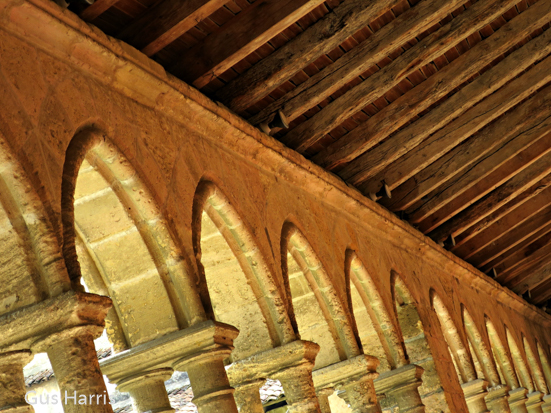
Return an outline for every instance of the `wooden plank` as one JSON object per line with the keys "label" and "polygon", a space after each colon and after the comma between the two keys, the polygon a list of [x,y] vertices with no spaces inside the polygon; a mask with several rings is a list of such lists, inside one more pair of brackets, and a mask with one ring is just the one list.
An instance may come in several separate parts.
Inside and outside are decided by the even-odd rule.
{"label": "wooden plank", "polygon": [[[478,162],[463,175],[457,177],[447,182],[446,186],[436,191],[415,211],[407,218],[411,222],[417,224],[422,232],[429,232],[511,178],[551,151],[551,139],[545,135],[540,135],[539,138],[529,133],[519,133],[499,146],[487,156]],[[539,125],[535,121],[532,125]],[[548,115],[551,115],[551,108]]]}
{"label": "wooden plank", "polygon": [[[462,2],[462,0],[454,0],[450,2],[446,0],[429,1],[424,0],[383,27],[339,59],[277,100],[249,119],[249,122],[255,125],[270,119],[275,112],[281,109],[289,120],[293,120],[325,99],[389,55],[410,39],[437,23]],[[427,52],[424,48],[416,46],[417,50]],[[435,50],[427,49],[434,54]]]}
{"label": "wooden plank", "polygon": [[[551,279],[548,278],[531,291],[532,298],[532,302],[536,305],[542,305],[551,298]],[[549,267],[545,267],[540,271],[549,271]]]}
{"label": "wooden plank", "polygon": [[495,257],[500,254],[504,247],[509,246],[513,242],[524,239],[516,230],[522,226],[521,234],[528,234],[527,226],[532,226],[534,231],[540,230],[538,226],[533,226],[535,217],[540,216],[540,213],[548,208],[551,203],[551,187],[548,187],[521,208],[515,209],[482,231],[474,238],[460,246],[457,245],[451,250],[457,255],[478,267],[488,262]]}
{"label": "wooden plank", "polygon": [[[505,84],[551,52],[551,33],[545,32],[542,36],[538,37],[510,55],[417,121],[399,132],[376,147],[355,159],[352,163],[361,163],[363,168],[361,173],[356,175],[354,181],[357,185],[365,180],[358,188],[364,193],[377,192],[383,180],[390,188],[394,189],[445,154],[482,128],[522,101],[551,80],[551,57],[538,64],[527,73],[507,84]],[[384,205],[395,211],[391,199]]]}
{"label": "wooden plank", "polygon": [[[471,225],[477,222],[497,209],[538,181],[551,172],[551,161],[549,156],[544,156],[520,173],[516,175],[506,183],[490,193],[443,224],[435,230],[428,234],[431,238],[440,241],[457,232],[461,232],[462,229]],[[548,121],[547,128],[551,127],[551,112]],[[548,135],[547,139],[551,139]]]}
{"label": "wooden plank", "polygon": [[531,244],[542,237],[551,232],[551,222],[550,222],[536,233],[521,242],[512,244],[502,251],[499,256],[495,258],[480,268],[482,272],[487,272],[493,268],[503,271],[507,269],[507,264],[517,261],[518,254],[522,254],[522,251]]}
{"label": "wooden plank", "polygon": [[429,166],[392,191],[392,197],[394,201],[392,205],[392,210],[413,210],[417,204],[424,202],[421,199],[445,184],[450,180],[462,174],[514,134],[527,129],[538,119],[545,118],[551,102],[548,96],[551,92],[551,88],[547,87],[525,102],[519,105],[493,123],[480,130],[474,135],[451,151],[447,153]]}
{"label": "wooden plank", "polygon": [[540,193],[551,187],[551,176],[547,176],[541,181],[540,181],[526,191],[521,194],[476,224],[470,227],[456,237],[455,238],[456,244],[455,248],[459,248],[480,233],[491,226],[499,220],[511,213],[517,213],[516,210],[521,207],[525,207],[525,203],[531,203],[533,198],[538,197]]}
{"label": "wooden plank", "polygon": [[498,276],[497,278],[499,282],[508,286],[516,277],[524,271],[542,261],[543,260],[547,260],[551,255],[551,233],[547,233],[546,235],[537,240],[521,251],[521,255],[510,257],[518,260],[502,271],[498,272]]}
{"label": "wooden plank", "polygon": [[111,7],[116,4],[120,0],[96,0],[93,4],[89,6],[80,13],[79,17],[83,20],[89,22],[94,20]]}
{"label": "wooden plank", "polygon": [[[396,100],[386,108],[322,151],[314,158],[315,162],[323,166],[348,162],[368,150],[404,124],[467,80],[517,43],[519,38],[523,38],[549,21],[551,13],[551,4],[538,2],[528,10],[509,22],[491,36],[478,44],[420,84]],[[439,47],[440,52],[446,52],[441,42],[456,44],[462,40],[458,33],[469,33],[469,28],[476,20],[476,16],[470,14],[477,3],[448,24],[421,41],[402,55],[339,98],[333,101],[312,117],[299,125],[283,137],[282,141],[293,148],[304,149],[310,146],[342,122],[396,85],[404,78],[400,74],[406,74],[412,63],[418,63],[418,54],[425,48]],[[359,171],[348,170],[346,175],[350,177]],[[462,30],[457,29],[457,25],[464,26]]]}
{"label": "wooden plank", "polygon": [[[534,289],[546,281],[551,278],[551,267],[548,259],[544,259],[529,268],[530,269],[524,271],[508,283],[509,288],[514,292],[518,294],[522,294],[529,290]],[[533,299],[534,295],[532,295]]]}
{"label": "wooden plank", "polygon": [[551,219],[551,210],[548,206],[533,216],[514,224],[513,228],[494,239],[492,243],[487,245],[487,247],[480,250],[478,254],[474,254],[471,258],[467,259],[469,263],[477,267],[481,267],[499,256],[505,251],[510,249],[528,239],[537,233],[549,223]]}
{"label": "wooden plank", "polygon": [[216,76],[224,72],[292,24],[321,4],[324,0],[258,0],[216,31],[212,33],[203,41],[184,53],[181,59],[169,68],[169,72],[200,89],[207,84]]}
{"label": "wooden plank", "polygon": [[[330,52],[385,11],[399,3],[402,0],[384,0],[376,1],[354,0],[346,0],[320,20],[267,57],[217,91],[215,97],[235,112],[239,113],[265,97],[269,93],[290,79],[298,72],[323,55]],[[390,38],[388,48],[399,46]]]}
{"label": "wooden plank", "polygon": [[203,20],[215,11],[223,6],[231,0],[188,0],[184,1],[178,0],[164,0],[157,3],[152,7],[141,17],[135,20],[120,33],[116,36],[140,50],[148,56],[152,56]]}

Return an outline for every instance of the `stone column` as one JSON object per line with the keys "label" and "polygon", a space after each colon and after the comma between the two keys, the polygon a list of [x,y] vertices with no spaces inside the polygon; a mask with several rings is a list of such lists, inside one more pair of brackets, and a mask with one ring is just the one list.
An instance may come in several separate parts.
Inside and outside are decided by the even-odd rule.
{"label": "stone column", "polygon": [[420,396],[418,390],[422,383],[421,377],[424,371],[422,367],[411,364],[380,374],[374,382],[377,394],[385,394],[387,397],[395,399],[398,405],[400,413],[408,412],[409,413],[424,413],[425,409]]}
{"label": "stone column", "polygon": [[511,413],[528,413],[526,406],[527,398],[526,399],[527,389],[520,387],[509,392],[509,404]]}
{"label": "stone column", "polygon": [[232,383],[235,390],[234,397],[239,413],[264,413],[259,390],[265,382],[265,380],[260,379],[242,384],[238,384]]}
{"label": "stone column", "polygon": [[381,411],[379,404],[378,405],[376,394],[373,383],[373,379],[379,374],[375,373],[372,373],[370,374],[365,374],[364,376],[342,386],[343,389],[347,395],[347,399],[353,413],[380,413]]}
{"label": "stone column", "polygon": [[187,371],[194,394],[193,403],[197,406],[199,413],[237,413],[238,411],[236,403],[233,396],[234,390],[230,385],[224,365],[224,360],[230,356],[232,349],[231,347],[219,346],[220,347],[207,351],[198,353],[181,359],[174,363],[174,369],[180,371]]}
{"label": "stone column", "polygon": [[468,409],[470,413],[489,413],[489,411],[486,404],[485,397],[487,393],[486,390],[488,383],[484,380],[480,379],[476,379],[461,385],[463,390]]}
{"label": "stone column", "polygon": [[140,413],[170,413],[175,412],[170,403],[164,382],[172,376],[173,370],[169,368],[161,368],[159,369],[146,372],[140,375],[136,375],[120,381],[117,385],[119,391],[124,392],[128,392],[132,398],[133,402],[133,406],[136,411]]}
{"label": "stone column", "polygon": [[[283,387],[288,407],[288,413],[321,413],[320,405],[317,398],[312,377],[312,372],[314,363],[313,359],[310,361],[305,361],[298,365],[286,368],[274,374],[273,379],[279,380]],[[319,346],[315,353],[319,352]]]}
{"label": "stone column", "polygon": [[320,409],[322,413],[331,413],[330,404],[328,398],[330,396],[334,393],[334,389],[332,388],[323,388],[325,389],[318,390],[316,394],[320,405]]}
{"label": "stone column", "polygon": [[14,351],[0,354],[0,411],[6,411],[10,413],[31,413],[35,410],[25,400],[26,389],[23,372],[23,367],[31,361],[33,354],[29,351]]}
{"label": "stone column", "polygon": [[528,394],[527,397],[526,408],[529,413],[543,413],[542,407],[543,403],[542,396],[543,398],[543,393],[538,391],[534,391],[534,392]]}
{"label": "stone column", "polygon": [[34,344],[38,347],[46,351],[52,365],[60,390],[61,398],[65,413],[113,413],[104,381],[99,365],[93,340],[101,335],[104,327],[94,326],[79,326],[53,334]]}
{"label": "stone column", "polygon": [[492,413],[510,413],[510,409],[508,401],[509,395],[509,387],[505,385],[500,384],[490,388],[488,388],[488,392],[486,396],[486,403],[488,407]]}

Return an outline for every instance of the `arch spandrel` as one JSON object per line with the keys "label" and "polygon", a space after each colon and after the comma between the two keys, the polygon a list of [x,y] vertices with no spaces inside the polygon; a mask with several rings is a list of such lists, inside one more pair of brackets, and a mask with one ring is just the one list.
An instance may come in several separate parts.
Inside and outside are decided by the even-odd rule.
{"label": "arch spandrel", "polygon": [[520,386],[515,369],[508,352],[503,343],[494,325],[486,315],[485,319],[486,327],[490,341],[492,352],[499,370],[509,388],[512,390],[519,388]]}
{"label": "arch spandrel", "polygon": [[315,342],[321,346],[320,352],[316,358],[316,369],[359,355],[360,351],[345,307],[338,296],[322,263],[302,232],[294,224],[286,223],[283,230],[282,241],[282,262],[287,278],[288,296],[292,303],[292,312],[297,330],[302,340],[307,340]]}
{"label": "arch spandrel", "polygon": [[541,345],[539,341],[536,340],[536,345],[538,354],[543,370],[548,389],[551,389],[551,364],[549,363],[549,359],[545,351],[543,346]]}
{"label": "arch spandrel", "polygon": [[449,409],[429,344],[426,338],[425,333],[424,326],[417,309],[417,305],[413,297],[408,288],[402,279],[396,272],[392,271],[391,278],[393,295],[396,314],[404,343],[407,357],[410,364],[415,364],[423,367],[424,371],[422,378],[423,382],[419,389],[419,394],[428,411],[436,411],[449,412]]}
{"label": "arch spandrel", "polygon": [[8,145],[0,133],[0,261],[2,265],[2,282],[0,286],[0,314],[8,313],[17,309],[58,295],[71,289],[69,278],[59,251],[59,245],[41,202],[21,167],[15,160]]}
{"label": "arch spandrel", "polygon": [[381,363],[377,371],[381,372],[400,367],[407,364],[402,345],[395,327],[378,290],[362,261],[354,251],[348,250],[347,255],[350,288],[351,292],[352,308],[359,336],[365,354],[377,356]]}
{"label": "arch spandrel", "polygon": [[241,331],[236,341],[232,359],[236,361],[259,352],[293,341],[296,337],[283,300],[267,264],[254,239],[247,227],[227,198],[212,182],[202,181],[197,188],[194,209],[194,242],[199,267],[202,274],[203,294],[206,294],[215,319],[235,326]]}
{"label": "arch spandrel", "polygon": [[523,333],[522,340],[524,349],[527,359],[529,368],[533,378],[534,384],[537,390],[545,394],[549,393],[548,389],[542,368],[541,368],[529,342]]}
{"label": "arch spandrel", "polygon": [[[82,271],[87,285],[93,288],[92,292],[109,295],[115,304],[107,321],[111,324],[111,340],[118,350],[137,345],[204,320],[205,316],[193,283],[189,276],[185,262],[171,235],[165,220],[149,192],[129,162],[98,130],[87,129],[77,134],[69,146],[64,167],[62,200],[64,233],[64,256],[72,275],[73,285],[79,280],[82,268],[80,260],[88,266]],[[88,257],[78,255],[75,244],[80,236]]]}
{"label": "arch spandrel", "polygon": [[521,386],[528,389],[529,394],[535,390],[534,383],[529,370],[525,362],[519,347],[516,340],[507,327],[505,327],[505,333],[511,356],[513,362],[513,366],[515,370]]}
{"label": "arch spandrel", "polygon": [[499,384],[505,384],[504,380],[500,376],[496,366],[495,359],[491,352],[486,345],[482,336],[473,319],[465,306],[462,306],[463,310],[463,320],[468,339],[472,349],[471,354],[476,357],[479,363],[485,379],[489,381],[490,388]]}

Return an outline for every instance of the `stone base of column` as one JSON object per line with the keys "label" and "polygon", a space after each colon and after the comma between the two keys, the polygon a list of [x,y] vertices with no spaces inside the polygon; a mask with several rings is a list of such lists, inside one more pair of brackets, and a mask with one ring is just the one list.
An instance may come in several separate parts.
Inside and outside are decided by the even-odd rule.
{"label": "stone base of column", "polygon": [[538,391],[534,391],[534,392],[528,394],[527,397],[526,408],[529,413],[543,413],[542,407],[543,403],[542,396],[543,398],[543,393]]}
{"label": "stone base of column", "polygon": [[485,400],[487,385],[489,384],[484,380],[478,379],[462,384],[461,386],[463,390],[468,409],[470,413],[489,413]]}
{"label": "stone base of column", "polygon": [[528,391],[524,388],[520,387],[509,392],[509,404],[511,413],[527,413],[526,403],[527,401],[526,395]]}
{"label": "stone base of column", "polygon": [[492,413],[506,413],[510,412],[510,409],[508,401],[509,395],[509,387],[505,385],[499,385],[488,388],[488,392],[486,396],[486,404]]}
{"label": "stone base of column", "polygon": [[398,405],[400,413],[425,413],[425,407],[417,390],[422,383],[421,377],[424,371],[422,367],[411,364],[380,374],[378,378],[374,380],[375,389],[377,394],[385,394],[387,397],[395,399]]}
{"label": "stone base of column", "polygon": [[140,413],[170,413],[175,412],[170,403],[164,382],[172,376],[173,370],[169,368],[164,368],[146,372],[140,375],[133,376],[120,381],[117,385],[120,392],[128,392],[132,398],[133,402],[133,406],[136,411]]}

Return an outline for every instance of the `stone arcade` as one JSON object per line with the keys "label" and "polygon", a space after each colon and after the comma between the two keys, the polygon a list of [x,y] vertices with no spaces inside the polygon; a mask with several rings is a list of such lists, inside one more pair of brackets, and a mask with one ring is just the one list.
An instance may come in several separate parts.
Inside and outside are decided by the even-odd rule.
{"label": "stone arcade", "polygon": [[[338,395],[353,413],[397,412],[551,412],[551,317],[340,179],[266,134],[275,124],[248,122],[169,73],[159,64],[125,42],[112,38],[51,0],[0,0],[0,411],[17,413],[34,412],[26,401],[23,368],[37,353],[48,353],[61,394],[82,395],[93,403],[64,405],[65,412],[112,413],[111,405],[94,396],[106,393],[105,377],[131,396],[137,413],[173,413],[164,383],[176,371],[187,371],[199,413],[263,413],[259,389],[267,379],[280,380],[289,412],[330,412]],[[549,23],[549,0],[540,0],[512,22],[529,12],[534,25]],[[115,354],[98,362],[93,341],[106,330]],[[536,45],[543,59],[550,49],[547,30]],[[537,65],[543,86],[549,79],[551,65],[546,61]],[[548,103],[542,91],[525,104]],[[474,8],[492,2],[480,0]]]}

